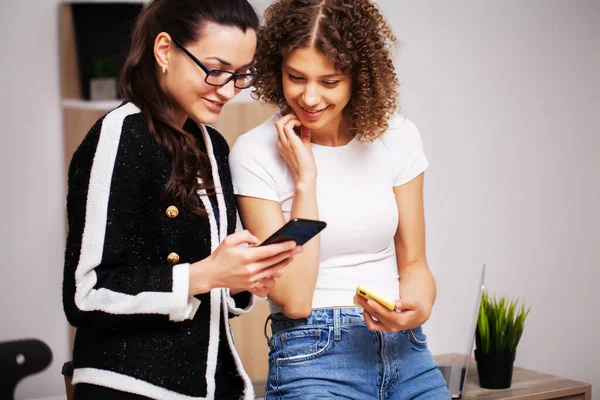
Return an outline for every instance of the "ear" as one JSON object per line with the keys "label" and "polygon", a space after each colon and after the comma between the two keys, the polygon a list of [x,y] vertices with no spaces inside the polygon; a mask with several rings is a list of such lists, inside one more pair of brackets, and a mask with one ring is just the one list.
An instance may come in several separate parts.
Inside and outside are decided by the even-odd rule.
{"label": "ear", "polygon": [[169,61],[171,56],[173,42],[169,34],[165,32],[160,32],[157,36],[154,43],[154,54],[159,70],[164,70],[168,68]]}

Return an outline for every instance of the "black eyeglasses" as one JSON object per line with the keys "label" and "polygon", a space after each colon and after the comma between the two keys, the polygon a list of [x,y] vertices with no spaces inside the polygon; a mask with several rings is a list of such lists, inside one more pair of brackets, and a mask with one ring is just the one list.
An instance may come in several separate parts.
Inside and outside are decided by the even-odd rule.
{"label": "black eyeglasses", "polygon": [[206,73],[205,82],[210,85],[218,87],[227,85],[232,80],[234,80],[234,86],[239,89],[245,89],[254,85],[258,78],[257,70],[252,67],[249,68],[249,72],[243,73],[236,73],[228,71],[215,69],[206,66],[192,54],[180,43],[176,40],[172,38],[173,42],[184,51],[186,55]]}

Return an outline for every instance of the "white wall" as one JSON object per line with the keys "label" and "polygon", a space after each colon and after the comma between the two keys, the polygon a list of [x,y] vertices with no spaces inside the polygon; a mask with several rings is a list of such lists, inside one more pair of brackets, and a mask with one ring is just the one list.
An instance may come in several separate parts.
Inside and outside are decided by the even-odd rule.
{"label": "white wall", "polygon": [[50,368],[42,373],[23,380],[17,389],[17,398],[30,398],[65,393],[60,368],[67,356],[67,329],[61,303],[62,264],[64,249],[64,206],[61,128],[61,118],[59,103],[57,0],[4,1],[0,2],[0,46],[2,58],[0,74],[0,121],[2,121],[0,154],[2,189],[0,208],[3,212],[0,246],[2,257],[0,288],[0,341],[22,338],[36,338],[44,341],[53,349],[54,359]]}
{"label": "white wall", "polygon": [[[487,285],[493,293],[523,297],[533,306],[516,359],[518,365],[593,383],[600,389],[600,353],[596,347],[600,302],[595,294],[600,275],[597,255],[600,194],[600,163],[593,153],[599,146],[597,121],[600,87],[600,46],[592,39],[600,37],[600,2],[589,0],[508,0],[434,1],[382,0],[378,1],[403,43],[398,58],[403,110],[421,129],[431,164],[426,180],[426,195],[429,261],[438,281],[438,298],[434,314],[427,327],[432,352],[462,351],[466,345],[479,269],[484,260],[488,265]],[[64,393],[59,367],[68,356],[67,331],[61,304],[61,277],[64,246],[61,121],[59,106],[57,0],[0,1],[2,71],[0,75],[1,171],[4,186],[0,207],[4,212],[0,247],[4,256],[0,286],[0,340],[32,336],[43,339],[53,348],[55,360],[50,370],[21,382],[16,398],[30,398]],[[269,1],[259,0],[253,2],[261,12]]]}
{"label": "white wall", "polygon": [[600,105],[600,1],[527,0],[413,1],[382,0],[378,1],[404,44],[399,53],[397,66],[402,83],[402,101],[405,114],[420,127],[432,166],[426,174],[426,197],[428,236],[428,257],[438,282],[438,297],[434,314],[427,327],[432,352],[465,351],[481,263],[487,262],[487,285],[491,292],[525,299],[532,307],[517,355],[517,365],[592,383],[596,388],[594,398],[600,399],[600,354],[597,343],[600,316],[597,286],[600,281],[600,264],[598,256],[600,216],[600,162],[595,154],[600,147],[598,116]]}

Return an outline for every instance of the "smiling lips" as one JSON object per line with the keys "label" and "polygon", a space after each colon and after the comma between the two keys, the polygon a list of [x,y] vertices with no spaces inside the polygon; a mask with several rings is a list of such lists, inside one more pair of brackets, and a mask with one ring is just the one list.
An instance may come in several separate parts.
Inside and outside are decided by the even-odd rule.
{"label": "smiling lips", "polygon": [[217,112],[221,110],[225,104],[224,102],[219,102],[215,101],[205,98],[203,98],[208,106],[208,108],[212,110]]}
{"label": "smiling lips", "polygon": [[305,115],[308,119],[316,119],[322,115],[323,113],[329,106],[325,107],[321,109],[308,109],[301,106],[300,107],[303,111]]}

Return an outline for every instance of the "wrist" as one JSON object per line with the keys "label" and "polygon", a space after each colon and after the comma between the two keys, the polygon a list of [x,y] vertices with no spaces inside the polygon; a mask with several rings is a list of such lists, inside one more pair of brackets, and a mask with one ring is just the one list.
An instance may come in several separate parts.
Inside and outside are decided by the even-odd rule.
{"label": "wrist", "polygon": [[191,296],[210,292],[212,288],[216,287],[214,282],[215,278],[210,267],[210,257],[208,258],[190,265],[190,274],[189,295]]}
{"label": "wrist", "polygon": [[298,193],[316,193],[316,179],[312,180],[304,181],[298,181],[295,185],[295,192]]}

